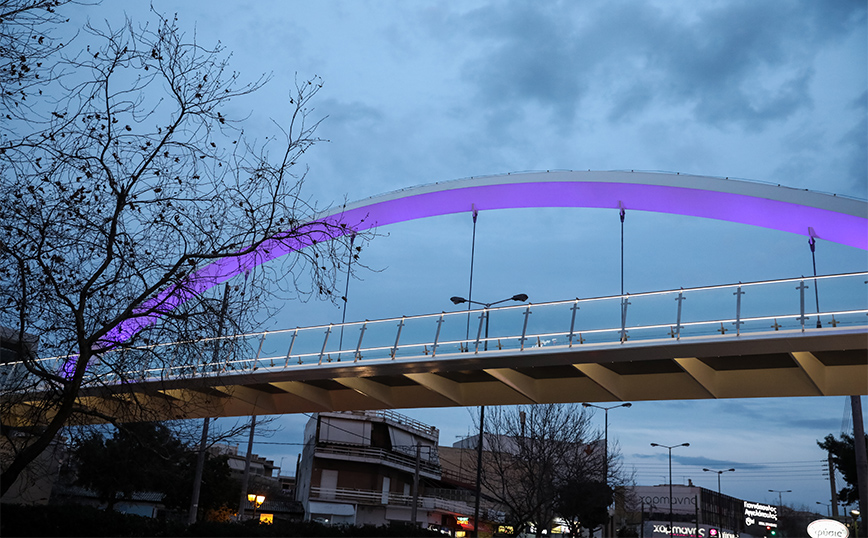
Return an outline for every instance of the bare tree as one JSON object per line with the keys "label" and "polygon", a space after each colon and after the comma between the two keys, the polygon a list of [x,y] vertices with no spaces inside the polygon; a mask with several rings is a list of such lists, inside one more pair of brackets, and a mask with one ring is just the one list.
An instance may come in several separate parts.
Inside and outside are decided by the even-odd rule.
{"label": "bare tree", "polygon": [[493,408],[486,420],[482,481],[485,490],[504,507],[508,523],[517,535],[532,523],[538,536],[548,529],[558,513],[559,494],[571,483],[581,480],[602,480],[604,466],[601,436],[591,428],[588,414],[581,406],[556,404],[535,405],[505,408]]}
{"label": "bare tree", "polygon": [[[78,55],[50,48],[43,51],[49,77],[33,87],[21,82],[21,99],[1,101],[7,121],[0,135],[0,310],[0,325],[11,330],[3,345],[14,348],[15,361],[0,364],[0,417],[3,423],[4,454],[0,484],[4,493],[29,462],[38,456],[65,425],[118,419],[112,408],[96,408],[78,397],[83,388],[108,382],[117,388],[143,367],[162,368],[184,364],[187,354],[201,353],[201,345],[175,349],[170,357],[153,348],[146,354],[121,352],[138,345],[169,340],[195,340],[220,306],[214,286],[228,280],[232,286],[231,303],[225,315],[227,327],[248,327],[270,293],[288,297],[332,296],[336,275],[348,255],[350,223],[317,218],[318,210],[301,195],[307,169],[297,163],[318,140],[310,106],[321,86],[319,78],[298,81],[288,97],[286,119],[275,123],[277,136],[250,141],[226,104],[257,91],[268,77],[245,83],[231,70],[220,47],[206,48],[183,34],[177,20],[156,15],[151,25],[96,28],[88,24],[76,41],[85,40]],[[127,408],[141,396],[131,392],[116,399]],[[135,420],[151,420],[143,401]],[[13,108],[26,101],[26,122]],[[3,30],[16,14],[6,9]],[[261,264],[276,257],[280,263]]]}
{"label": "bare tree", "polygon": [[52,37],[52,29],[66,21],[58,12],[58,8],[70,2],[70,0],[0,0],[0,99],[4,112],[4,123],[14,119],[25,118],[34,94],[38,95],[39,90],[50,78],[49,59],[65,46],[63,42]]}

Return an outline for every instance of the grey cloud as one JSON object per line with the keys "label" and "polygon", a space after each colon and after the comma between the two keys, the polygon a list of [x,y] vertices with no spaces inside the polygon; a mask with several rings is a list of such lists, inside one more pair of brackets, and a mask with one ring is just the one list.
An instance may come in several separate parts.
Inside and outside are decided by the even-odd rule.
{"label": "grey cloud", "polygon": [[572,123],[583,107],[602,102],[611,119],[622,119],[641,113],[655,104],[688,107],[697,121],[721,127],[734,124],[756,130],[811,105],[809,86],[813,72],[810,65],[821,46],[854,30],[864,18],[864,7],[853,2],[834,2],[827,9],[808,2],[782,4],[748,2],[709,4],[694,18],[665,12],[643,4],[609,2],[577,5],[565,2],[544,9],[521,0],[475,10],[463,20],[463,31],[481,36],[480,52],[463,66],[466,77],[476,85],[476,101],[508,123],[531,104],[540,105],[555,121]]}
{"label": "grey cloud", "polygon": [[868,142],[868,90],[853,102],[854,118],[859,118],[853,127],[840,142],[841,146],[846,150],[849,163],[847,170],[853,193],[864,198],[868,198],[868,150],[865,149]]}
{"label": "grey cloud", "polygon": [[763,469],[767,467],[763,464],[751,463],[746,463],[729,460],[720,460],[709,458],[685,456],[679,456],[673,453],[673,461],[682,465],[695,466],[705,468],[709,468],[718,470],[737,467],[740,470],[746,470]]}

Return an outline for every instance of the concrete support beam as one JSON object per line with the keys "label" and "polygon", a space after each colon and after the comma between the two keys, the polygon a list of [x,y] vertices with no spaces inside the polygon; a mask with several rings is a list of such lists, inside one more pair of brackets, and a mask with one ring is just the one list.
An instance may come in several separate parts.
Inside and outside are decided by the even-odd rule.
{"label": "concrete support beam", "polygon": [[298,381],[287,381],[283,382],[273,382],[269,384],[294,395],[309,401],[321,407],[325,411],[334,411],[334,405],[329,391]]}
{"label": "concrete support beam", "polygon": [[816,388],[819,395],[827,395],[826,368],[812,352],[792,352],[790,354],[794,360]]}
{"label": "concrete support beam", "polygon": [[466,406],[465,399],[462,387],[459,383],[433,373],[408,373],[404,376],[412,380],[422,386],[448,399],[456,405],[461,406]]}
{"label": "concrete support beam", "polygon": [[336,378],[333,380],[340,384],[356,391],[368,397],[383,403],[386,407],[391,408],[395,407],[394,398],[393,399],[391,388],[385,385],[363,378]]}
{"label": "concrete support beam", "polygon": [[502,383],[508,386],[534,403],[540,403],[540,398],[536,382],[534,379],[511,369],[485,369],[484,371]]}
{"label": "concrete support beam", "polygon": [[707,391],[710,397],[715,398],[721,397],[721,389],[722,391],[720,376],[721,374],[710,367],[696,357],[689,357],[685,358],[675,358],[674,361],[689,375]]}
{"label": "concrete support beam", "polygon": [[613,371],[601,365],[592,363],[584,363],[582,364],[573,364],[573,366],[613,396],[615,400],[625,401],[628,400],[621,376]]}

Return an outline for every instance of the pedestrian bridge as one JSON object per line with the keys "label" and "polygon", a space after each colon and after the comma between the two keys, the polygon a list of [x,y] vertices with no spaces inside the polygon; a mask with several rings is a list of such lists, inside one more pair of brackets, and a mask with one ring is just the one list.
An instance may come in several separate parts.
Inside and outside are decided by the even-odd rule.
{"label": "pedestrian bridge", "polygon": [[[598,401],[865,395],[868,384],[868,272],[861,272],[589,298],[324,325],[157,345],[109,352],[91,366],[78,402],[82,407],[127,420],[165,419],[350,410]],[[5,380],[24,373],[14,363],[3,364]],[[42,359],[44,367],[59,371],[66,357]],[[33,392],[20,401],[20,416],[40,397]],[[4,424],[22,423],[15,414],[3,417]],[[120,370],[118,364],[136,365],[136,369]]]}
{"label": "pedestrian bridge", "polygon": [[[120,322],[101,343],[109,350],[89,365],[77,402],[83,410],[125,421],[326,411],[561,402],[852,395],[868,393],[868,273],[862,272],[590,298],[570,298],[563,301],[316,326],[131,348],[124,343],[185,301],[273,259],[307,247],[306,241],[331,239],[317,234],[316,222],[328,222],[346,234],[420,218],[453,213],[536,207],[586,207],[659,212],[722,220],[789,232],[857,248],[868,249],[868,205],[863,201],[771,185],[717,178],[627,171],[545,172],[471,178],[410,188],[339,207],[296,229],[274,236],[248,255],[218,259],[146,301],[138,315]],[[39,406],[49,388],[37,381],[24,393],[15,391],[29,369],[63,373],[73,356],[0,363],[0,393],[9,412],[0,418],[3,424],[28,425],[28,410]]]}

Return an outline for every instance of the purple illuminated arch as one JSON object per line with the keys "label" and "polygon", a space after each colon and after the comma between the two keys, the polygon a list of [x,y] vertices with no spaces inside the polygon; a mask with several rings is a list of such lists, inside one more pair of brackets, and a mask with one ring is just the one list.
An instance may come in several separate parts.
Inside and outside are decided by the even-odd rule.
{"label": "purple illuminated arch", "polygon": [[[708,218],[746,224],[808,236],[868,250],[868,202],[773,185],[701,176],[640,172],[603,171],[559,171],[500,175],[465,179],[409,188],[346,205],[319,216],[320,220],[346,224],[347,233],[427,217],[471,211],[473,207],[480,211],[513,208],[570,207],[599,208],[620,208]],[[165,290],[144,308],[165,312],[244,271],[276,258],[306,247],[309,243],[275,237],[250,256],[223,259],[208,266],[190,277],[183,287]],[[126,321],[106,338],[107,342],[124,341],[145,327],[155,322],[159,313]],[[304,241],[329,239],[309,235]]]}

